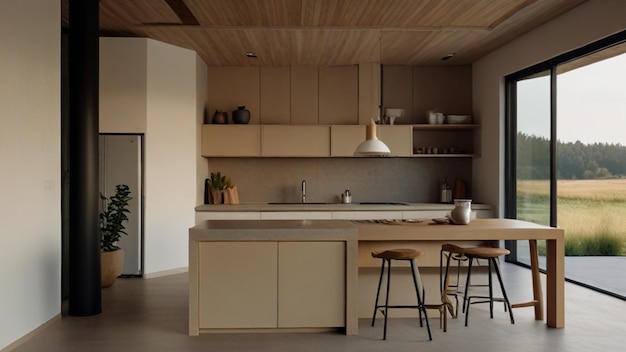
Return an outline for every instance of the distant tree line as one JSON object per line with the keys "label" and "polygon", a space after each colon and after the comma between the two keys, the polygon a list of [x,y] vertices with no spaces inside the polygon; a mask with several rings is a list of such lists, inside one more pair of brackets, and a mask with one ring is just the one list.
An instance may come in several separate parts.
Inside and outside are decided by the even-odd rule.
{"label": "distant tree line", "polygon": [[[584,144],[580,141],[564,143],[557,141],[557,165],[558,179],[583,179],[620,178],[626,176],[626,147],[619,144],[598,143]],[[517,153],[518,165],[524,165],[518,168],[517,173],[518,179],[549,179],[550,158],[549,139],[543,137],[531,136],[518,132],[517,141]]]}

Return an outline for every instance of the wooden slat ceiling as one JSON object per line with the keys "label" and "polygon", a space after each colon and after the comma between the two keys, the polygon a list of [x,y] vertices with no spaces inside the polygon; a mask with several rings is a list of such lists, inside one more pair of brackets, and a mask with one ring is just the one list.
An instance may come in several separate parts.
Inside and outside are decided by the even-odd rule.
{"label": "wooden slat ceiling", "polygon": [[[100,27],[102,36],[134,36],[151,38],[196,51],[209,66],[274,66],[303,65],[320,66],[349,65],[367,62],[379,62],[385,65],[452,65],[469,64],[517,37],[579,5],[587,0],[131,0],[100,0]],[[67,27],[68,0],[63,0],[63,24]],[[256,52],[257,58],[246,57],[245,52]],[[454,56],[445,62],[440,59],[453,52]]]}

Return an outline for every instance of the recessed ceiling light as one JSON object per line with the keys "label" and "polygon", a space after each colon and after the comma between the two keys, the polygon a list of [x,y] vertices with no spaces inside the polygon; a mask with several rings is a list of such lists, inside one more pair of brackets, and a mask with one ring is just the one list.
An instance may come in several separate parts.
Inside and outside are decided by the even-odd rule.
{"label": "recessed ceiling light", "polygon": [[444,61],[448,60],[457,54],[455,53],[450,53],[446,55],[441,58],[442,61]]}
{"label": "recessed ceiling light", "polygon": [[246,52],[246,56],[252,58],[257,58],[257,54],[254,52]]}

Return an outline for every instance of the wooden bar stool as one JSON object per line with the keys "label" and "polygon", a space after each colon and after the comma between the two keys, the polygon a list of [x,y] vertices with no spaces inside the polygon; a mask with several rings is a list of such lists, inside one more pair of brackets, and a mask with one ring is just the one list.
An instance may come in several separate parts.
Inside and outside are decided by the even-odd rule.
{"label": "wooden bar stool", "polygon": [[[441,248],[440,253],[440,291],[442,295],[442,301],[449,303],[448,309],[452,317],[457,318],[458,314],[459,301],[458,297],[461,293],[459,290],[461,266],[461,261],[467,261],[467,257],[465,257],[464,252],[465,248],[449,243],[444,243]],[[449,277],[451,259],[457,262],[456,282],[451,285]],[[451,296],[455,298],[455,308],[452,308],[451,302],[449,302],[448,296]],[[444,257],[446,262],[444,271]]]}
{"label": "wooden bar stool", "polygon": [[[415,258],[423,255],[423,252],[418,251],[411,249],[394,249],[380,252],[372,252],[372,257],[382,259],[381,272],[378,285],[373,316],[371,325],[374,326],[377,311],[380,307],[385,309],[380,311],[384,314],[384,325],[383,340],[386,340],[388,311],[389,308],[409,308],[418,309],[420,324],[423,328],[422,315],[423,312],[428,334],[429,340],[432,340],[426,308],[424,304],[424,298],[425,292],[422,280],[415,261]],[[389,305],[389,296],[391,272],[391,260],[399,260],[408,261],[410,264],[412,276],[417,298],[417,305]],[[385,270],[385,263],[387,263],[387,287],[386,291],[385,304],[379,304],[380,291]]]}
{"label": "wooden bar stool", "polygon": [[[464,255],[469,259],[464,298],[464,307],[467,302],[465,313],[465,326],[467,326],[470,306],[471,304],[482,303],[490,303],[490,318],[493,318],[493,302],[505,302],[505,311],[508,310],[510,318],[511,324],[514,324],[514,318],[510,303],[506,293],[499,269],[497,260],[499,256],[510,254],[509,250],[501,248],[485,247],[464,248]],[[489,296],[468,296],[468,288],[470,285],[472,266],[474,259],[484,259],[488,260],[488,280]],[[496,273],[502,293],[503,298],[494,298],[493,296],[492,273],[492,269]],[[472,298],[483,299],[482,301],[470,302]]]}

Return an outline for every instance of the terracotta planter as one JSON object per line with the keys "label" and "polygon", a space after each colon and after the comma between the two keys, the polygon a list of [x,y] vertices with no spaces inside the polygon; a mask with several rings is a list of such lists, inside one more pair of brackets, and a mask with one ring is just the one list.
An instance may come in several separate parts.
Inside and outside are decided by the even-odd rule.
{"label": "terracotta planter", "polygon": [[212,204],[222,204],[223,202],[223,190],[217,190],[211,189],[211,200]]}
{"label": "terracotta planter", "polygon": [[115,282],[116,278],[120,276],[123,270],[124,255],[124,251],[121,249],[109,252],[101,252],[101,287],[105,288],[111,286]]}

